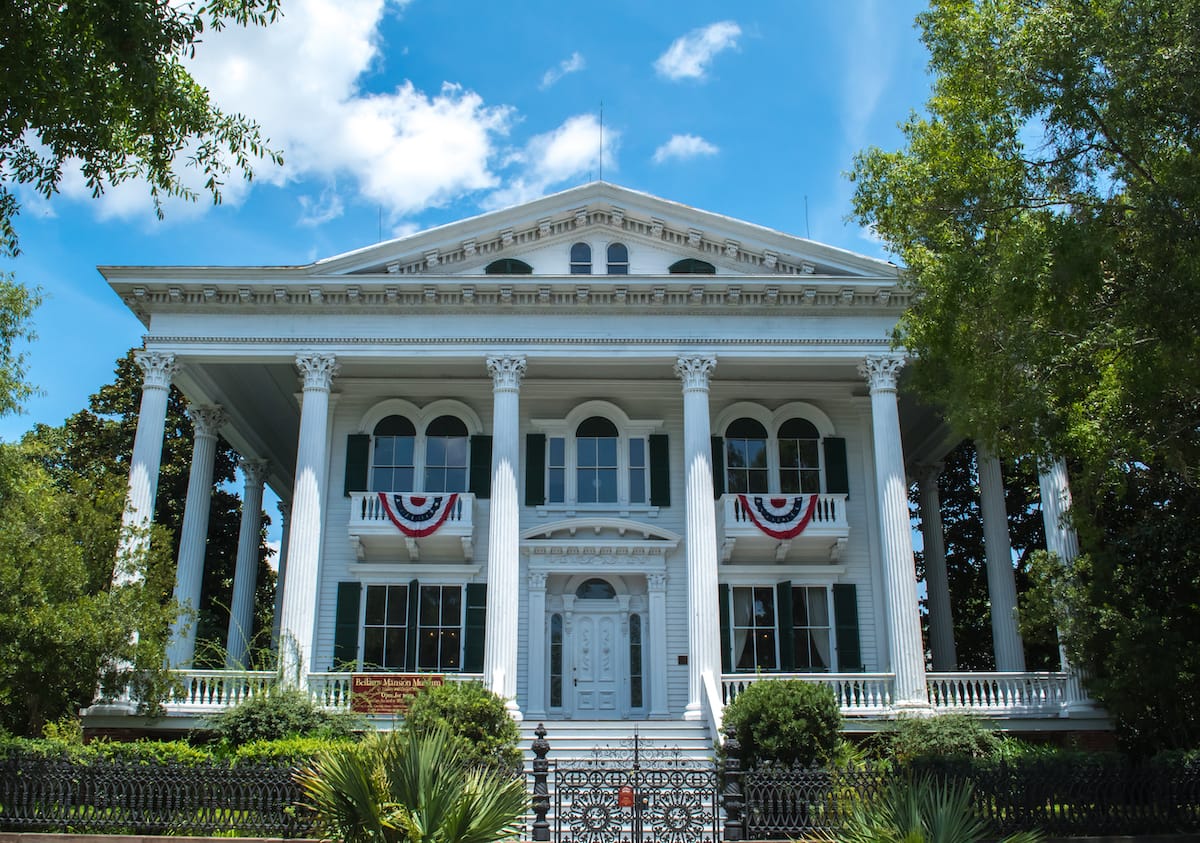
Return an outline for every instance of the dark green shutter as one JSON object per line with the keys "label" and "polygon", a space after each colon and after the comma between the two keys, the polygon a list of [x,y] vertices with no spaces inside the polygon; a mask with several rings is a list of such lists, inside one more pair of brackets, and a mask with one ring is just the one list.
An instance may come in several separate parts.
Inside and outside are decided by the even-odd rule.
{"label": "dark green shutter", "polygon": [[848,494],[849,490],[846,445],[845,439],[838,437],[828,437],[823,440],[825,463],[826,491],[831,494]]}
{"label": "dark green shutter", "polygon": [[346,581],[338,583],[335,613],[333,663],[333,670],[354,670],[357,666],[358,653],[359,611],[362,587],[361,583]]}
{"label": "dark green shutter", "polygon": [[483,669],[486,614],[486,583],[468,583],[466,587],[466,606],[464,635],[463,672],[470,673],[480,673]]}
{"label": "dark green shutter", "polygon": [[726,584],[719,584],[719,615],[721,642],[721,664],[723,673],[732,673],[732,633],[730,619],[730,587]]}
{"label": "dark green shutter", "polygon": [[368,487],[368,467],[370,437],[365,434],[352,434],[347,437],[347,450],[344,489],[344,495],[349,496],[351,492],[357,492],[366,491]]}
{"label": "dark green shutter", "polygon": [[719,500],[725,493],[725,466],[723,437],[713,436],[711,440],[711,455],[714,495]]}
{"label": "dark green shutter", "polygon": [[418,636],[419,632],[418,621],[418,613],[420,605],[420,590],[418,580],[412,579],[408,586],[407,646],[405,669],[411,671],[417,670]]}
{"label": "dark green shutter", "polygon": [[785,581],[776,584],[776,616],[780,661],[780,669],[784,672],[793,672],[795,667],[792,591],[792,581]]}
{"label": "dark green shutter", "polygon": [[649,438],[650,505],[664,507],[670,507],[670,473],[668,439],[666,434],[651,434]]}
{"label": "dark green shutter", "polygon": [[479,499],[490,499],[491,481],[492,437],[485,435],[476,435],[471,437],[470,444],[469,491]]}
{"label": "dark green shutter", "polygon": [[525,502],[526,506],[541,506],[546,503],[545,489],[546,438],[544,434],[531,433],[526,435],[526,467]]}
{"label": "dark green shutter", "polygon": [[836,632],[839,672],[863,671],[860,643],[856,584],[833,584],[834,617]]}

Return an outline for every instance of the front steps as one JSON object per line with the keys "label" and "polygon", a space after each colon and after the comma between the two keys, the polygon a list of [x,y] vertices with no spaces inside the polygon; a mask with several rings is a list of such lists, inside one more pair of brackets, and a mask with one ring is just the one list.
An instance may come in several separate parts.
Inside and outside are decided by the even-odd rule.
{"label": "front steps", "polygon": [[[619,720],[545,720],[546,739],[550,746],[546,759],[552,762],[624,761],[632,763],[634,751],[634,736],[636,728],[638,756],[643,765],[665,762],[711,760],[714,755],[713,740],[705,721],[665,720],[641,721]],[[526,720],[521,723],[521,748],[530,767],[534,756],[531,747],[538,721]]]}

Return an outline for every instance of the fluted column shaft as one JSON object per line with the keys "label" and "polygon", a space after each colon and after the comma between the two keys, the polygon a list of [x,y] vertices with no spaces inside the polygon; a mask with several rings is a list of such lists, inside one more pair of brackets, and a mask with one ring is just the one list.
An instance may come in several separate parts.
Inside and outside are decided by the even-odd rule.
{"label": "fluted column shaft", "polygon": [[995,660],[997,670],[1003,672],[1023,672],[1025,668],[1023,645],[1018,623],[1017,598],[1001,466],[998,458],[981,447],[977,451],[981,504]]}
{"label": "fluted column shaft", "polygon": [[[1056,555],[1064,566],[1069,566],[1079,555],[1078,537],[1068,518],[1067,514],[1071,506],[1071,495],[1065,462],[1059,457],[1047,463],[1039,463],[1039,483],[1047,550]],[[1059,644],[1060,666],[1063,671],[1071,672],[1071,667],[1064,648]]]}
{"label": "fluted column shaft", "polygon": [[701,719],[704,715],[704,697],[703,676],[707,672],[720,682],[720,635],[718,625],[718,564],[714,491],[712,482],[709,393],[709,379],[716,365],[716,358],[709,356],[680,357],[674,367],[683,384],[685,477],[686,553],[688,582],[689,676],[689,692],[685,719]]}
{"label": "fluted column shaft", "polygon": [[546,682],[549,654],[546,645],[546,583],[547,575],[543,572],[532,572],[528,577],[529,610],[528,627],[528,684],[527,715],[531,718],[544,718],[546,710]]}
{"label": "fluted column shaft", "polygon": [[278,552],[271,639],[272,648],[277,650],[281,620],[283,595],[285,586],[286,566],[290,534],[290,505],[282,501],[278,501],[277,506],[280,516],[281,538]]}
{"label": "fluted column shaft", "polygon": [[516,688],[519,591],[519,500],[518,496],[519,438],[519,387],[527,365],[524,357],[493,357],[487,359],[487,368],[493,379],[493,433],[492,474],[487,571],[488,599],[485,628],[484,680],[487,685],[507,702],[510,712],[519,717],[515,700]]}
{"label": "fluted column shaft", "polygon": [[955,671],[957,666],[952,607],[950,597],[945,556],[944,530],[941,518],[938,479],[942,469],[941,465],[923,466],[919,478],[921,525],[923,540],[929,620],[930,647],[932,652],[932,666],[934,671]]}
{"label": "fluted column shaft", "polygon": [[244,484],[238,546],[226,647],[226,668],[230,670],[248,669],[250,645],[254,620],[254,599],[256,588],[261,537],[263,488],[268,466],[266,460],[242,459],[239,464],[244,478]]}
{"label": "fluted column shaft", "polygon": [[174,596],[182,612],[172,626],[166,659],[171,668],[190,667],[194,657],[199,609],[212,494],[214,461],[219,428],[225,418],[220,407],[191,405],[186,412],[194,426],[194,440],[187,494],[178,555]]}
{"label": "fluted column shaft", "polygon": [[125,509],[122,518],[122,525],[114,583],[123,584],[135,576],[129,566],[135,556],[148,547],[148,529],[153,522],[165,427],[165,420],[171,381],[177,369],[174,354],[142,351],[135,354],[135,360],[143,372],[143,382],[137,429],[132,454]]}
{"label": "fluted column shaft", "polygon": [[297,355],[296,364],[304,379],[303,395],[289,538],[288,576],[284,591],[280,622],[279,655],[283,682],[304,688],[313,663],[313,642],[322,531],[322,509],[326,488],[327,442],[330,390],[338,368],[335,356],[326,354]]}
{"label": "fluted column shaft", "polygon": [[643,676],[647,676],[649,680],[650,716],[656,718],[668,717],[667,695],[666,583],[667,579],[666,574],[651,574],[647,576],[648,584],[648,624],[643,626],[642,637],[644,652],[649,654],[650,660],[648,671],[643,665]]}
{"label": "fluted column shaft", "polygon": [[924,707],[928,705],[923,648],[921,639],[915,568],[897,399],[897,378],[905,360],[901,355],[891,354],[867,357],[859,371],[868,381],[870,388],[876,483],[880,525],[880,543],[888,625],[890,666],[895,675],[894,702],[899,707]]}

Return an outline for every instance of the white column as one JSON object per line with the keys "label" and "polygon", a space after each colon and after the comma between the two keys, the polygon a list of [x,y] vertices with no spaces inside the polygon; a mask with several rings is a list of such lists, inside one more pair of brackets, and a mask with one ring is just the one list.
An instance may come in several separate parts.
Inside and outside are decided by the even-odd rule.
{"label": "white column", "polygon": [[277,560],[277,564],[272,627],[272,648],[277,651],[282,610],[283,591],[284,591],[290,527],[290,504],[278,500],[277,507],[280,514],[281,537]]}
{"label": "white column", "polygon": [[249,668],[249,658],[254,619],[254,600],[256,588],[261,538],[263,488],[269,463],[265,460],[242,458],[239,463],[244,479],[244,486],[238,546],[227,639],[225,665],[227,670],[245,670]]}
{"label": "white column", "polygon": [[[1069,566],[1079,555],[1078,537],[1070,522],[1067,514],[1071,506],[1071,496],[1065,462],[1060,457],[1047,463],[1039,461],[1039,483],[1047,550],[1056,555],[1064,566]],[[1065,672],[1073,672],[1065,651],[1060,643],[1059,652],[1061,669]]]}
{"label": "white column", "polygon": [[281,609],[279,647],[281,676],[285,683],[304,688],[311,668],[322,532],[322,510],[326,487],[327,446],[329,403],[332,381],[339,367],[332,354],[297,355],[296,362],[304,381],[301,416],[289,537],[288,576]]}
{"label": "white column", "polygon": [[648,609],[648,623],[644,626],[642,639],[650,658],[649,669],[643,673],[648,674],[650,706],[649,716],[653,718],[664,718],[668,717],[667,681],[666,588],[667,574],[655,573],[647,576],[649,602]]}
{"label": "white column", "polygon": [[945,556],[944,530],[941,518],[938,479],[943,465],[920,466],[919,478],[921,527],[923,538],[929,620],[929,632],[933,671],[955,671],[957,667],[953,620]]}
{"label": "white column", "polygon": [[138,555],[148,547],[148,529],[153,522],[169,393],[172,378],[177,370],[174,354],[142,351],[135,354],[135,360],[144,374],[137,429],[132,454],[125,510],[122,517],[122,531],[119,539],[117,564],[114,574],[114,583],[119,585],[138,578],[131,567]]}
{"label": "white column", "polygon": [[186,413],[194,426],[194,440],[187,494],[178,555],[174,597],[179,605],[180,613],[173,624],[167,651],[167,663],[172,668],[190,667],[194,657],[213,482],[212,478],[218,432],[225,419],[220,407],[190,405]]}
{"label": "white column", "polygon": [[707,672],[718,682],[721,668],[718,599],[718,560],[714,492],[712,480],[709,399],[709,380],[717,361],[710,355],[677,358],[675,370],[683,385],[685,474],[686,550],[688,585],[689,657],[689,695],[684,719],[702,719],[704,715],[703,675]]}
{"label": "white column", "polygon": [[505,700],[511,714],[520,720],[520,713],[515,701],[516,687],[519,590],[519,500],[518,496],[519,438],[519,387],[527,365],[524,357],[488,357],[487,368],[493,379],[493,443],[488,555],[488,609],[486,616],[484,671],[485,684]]}
{"label": "white column", "polygon": [[1019,629],[1016,590],[1001,467],[998,458],[977,446],[978,470],[991,617],[994,651],[997,670],[1003,672],[1025,672],[1023,645]]}
{"label": "white column", "polygon": [[528,683],[527,714],[530,719],[544,718],[546,714],[546,680],[549,662],[546,640],[546,572],[531,572],[528,576],[529,593],[528,642],[527,662],[528,666]]}
{"label": "white column", "polygon": [[923,647],[921,640],[915,569],[897,398],[897,377],[906,360],[901,354],[888,354],[867,357],[858,369],[870,386],[876,483],[880,524],[880,547],[886,602],[890,666],[895,675],[894,702],[898,708],[923,708],[928,706]]}

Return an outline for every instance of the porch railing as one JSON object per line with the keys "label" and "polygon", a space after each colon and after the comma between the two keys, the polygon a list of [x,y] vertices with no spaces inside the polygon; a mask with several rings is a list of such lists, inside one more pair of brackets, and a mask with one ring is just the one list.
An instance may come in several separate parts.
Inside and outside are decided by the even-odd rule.
{"label": "porch railing", "polygon": [[965,711],[987,715],[1064,714],[1071,704],[1085,701],[1076,682],[1072,682],[1070,674],[1058,672],[1008,672],[1004,673],[948,672],[926,674],[930,705],[939,711]]}
{"label": "porch railing", "polygon": [[179,689],[167,703],[169,710],[180,713],[211,712],[235,706],[254,696],[261,694],[277,683],[278,675],[275,671],[191,670],[172,671],[179,682]]}
{"label": "porch railing", "polygon": [[722,694],[724,704],[728,705],[736,696],[753,682],[763,680],[794,679],[826,685],[833,690],[844,716],[873,716],[887,713],[891,710],[894,679],[894,673],[880,673],[813,674],[808,673],[773,673],[769,674],[722,674]]}

